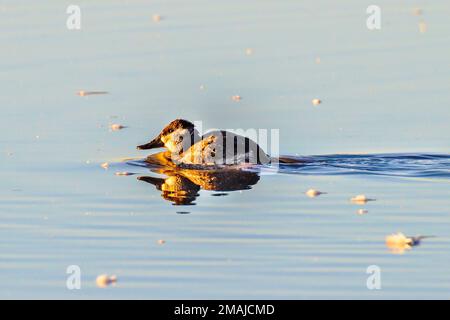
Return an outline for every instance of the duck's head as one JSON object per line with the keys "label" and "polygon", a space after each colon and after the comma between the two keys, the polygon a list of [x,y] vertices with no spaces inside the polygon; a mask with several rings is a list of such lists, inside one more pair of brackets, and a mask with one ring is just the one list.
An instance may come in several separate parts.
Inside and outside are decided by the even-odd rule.
{"label": "duck's head", "polygon": [[194,143],[195,138],[198,134],[197,131],[192,123],[186,120],[180,119],[176,119],[166,126],[161,132],[158,136],[148,143],[141,145],[136,148],[139,150],[145,150],[166,147],[170,152],[178,154],[187,148]]}

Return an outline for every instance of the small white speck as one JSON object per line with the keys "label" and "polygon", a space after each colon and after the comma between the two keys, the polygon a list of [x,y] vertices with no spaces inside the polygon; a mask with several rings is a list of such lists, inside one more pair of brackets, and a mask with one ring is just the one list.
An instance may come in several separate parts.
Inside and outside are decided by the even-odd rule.
{"label": "small white speck", "polygon": [[162,19],[161,15],[158,14],[154,14],[152,17],[153,21],[156,22],[160,22]]}
{"label": "small white speck", "polygon": [[98,287],[103,288],[108,286],[111,284],[115,284],[117,281],[117,276],[113,275],[111,276],[104,274],[100,275],[96,278],[96,283]]}
{"label": "small white speck", "polygon": [[120,124],[113,124],[111,125],[110,126],[110,130],[114,131],[118,131],[123,129],[126,128],[126,127]]}
{"label": "small white speck", "polygon": [[376,199],[371,199],[366,196],[367,195],[361,194],[350,199],[351,201],[352,202],[358,204],[364,204],[368,202],[369,201],[373,201]]}
{"label": "small white speck", "polygon": [[322,194],[323,194],[325,193],[314,189],[310,189],[305,193],[308,197],[312,198],[316,197]]}
{"label": "small white speck", "polygon": [[368,210],[364,209],[359,209],[357,212],[358,215],[364,215],[368,213]]}
{"label": "small white speck", "polygon": [[133,173],[127,172],[116,172],[115,175],[118,176],[128,176],[133,175]]}

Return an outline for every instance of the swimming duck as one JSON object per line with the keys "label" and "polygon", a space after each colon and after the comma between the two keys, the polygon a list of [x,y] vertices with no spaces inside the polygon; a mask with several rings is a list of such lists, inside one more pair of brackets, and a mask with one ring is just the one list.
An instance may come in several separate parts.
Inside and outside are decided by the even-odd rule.
{"label": "swimming duck", "polygon": [[207,133],[201,137],[193,124],[186,120],[180,119],[176,119],[166,126],[157,137],[148,143],[138,146],[137,150],[145,150],[157,148],[167,148],[170,154],[170,160],[178,166],[186,167],[193,166],[213,166],[251,164],[270,164],[271,158],[261,149],[257,143],[246,137],[235,134],[231,132],[221,130],[213,131]]}

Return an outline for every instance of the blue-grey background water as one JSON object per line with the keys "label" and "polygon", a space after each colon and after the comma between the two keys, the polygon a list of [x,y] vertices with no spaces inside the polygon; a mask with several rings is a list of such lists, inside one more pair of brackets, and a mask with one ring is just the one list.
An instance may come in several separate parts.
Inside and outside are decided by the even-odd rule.
{"label": "blue-grey background water", "polygon": [[[448,1],[378,1],[382,16],[381,30],[369,31],[366,26],[368,3],[359,1],[213,1],[41,1],[5,0],[0,5],[1,157],[0,204],[0,298],[286,298],[291,299],[314,298],[450,298],[450,190],[448,172],[450,101],[450,37]],[[205,128],[253,128],[280,129],[280,153],[288,155],[323,155],[314,165],[284,169],[279,173],[265,172],[251,190],[229,192],[226,196],[215,197],[213,191],[201,190],[193,206],[175,206],[162,198],[159,190],[130,176],[116,176],[114,172],[137,170],[121,160],[146,156],[134,148],[154,136],[168,122],[176,117],[202,121]],[[385,237],[398,231],[410,235],[435,235],[418,246],[396,256],[386,248]],[[66,9],[71,3],[82,7],[82,28],[78,32],[66,29]],[[82,270],[82,290],[66,289],[66,267],[77,264]],[[381,267],[382,290],[368,290],[366,268],[372,264]],[[101,273],[118,275],[118,284],[104,289],[96,288],[95,279]],[[349,199],[361,193],[377,200],[363,205],[351,203]],[[106,91],[110,94],[79,97],[77,91]],[[304,194],[311,187],[327,193],[313,199]],[[115,122],[129,127],[112,133],[108,128]],[[315,108],[311,99],[319,98],[324,102]],[[424,10],[420,15],[412,14],[415,6]],[[104,162],[112,163],[107,171],[99,165]],[[154,14],[161,14],[161,22],[152,21]],[[237,103],[230,97],[239,94],[243,99]],[[362,159],[343,155],[363,154]],[[363,207],[368,214],[356,214]]]}

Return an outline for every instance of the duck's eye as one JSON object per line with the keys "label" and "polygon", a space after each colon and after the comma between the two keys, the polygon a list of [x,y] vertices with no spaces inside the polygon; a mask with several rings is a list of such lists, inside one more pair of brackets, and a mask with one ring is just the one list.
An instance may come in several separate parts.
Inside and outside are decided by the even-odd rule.
{"label": "duck's eye", "polygon": [[182,142],[184,138],[183,136],[180,136],[179,139],[180,142]]}

